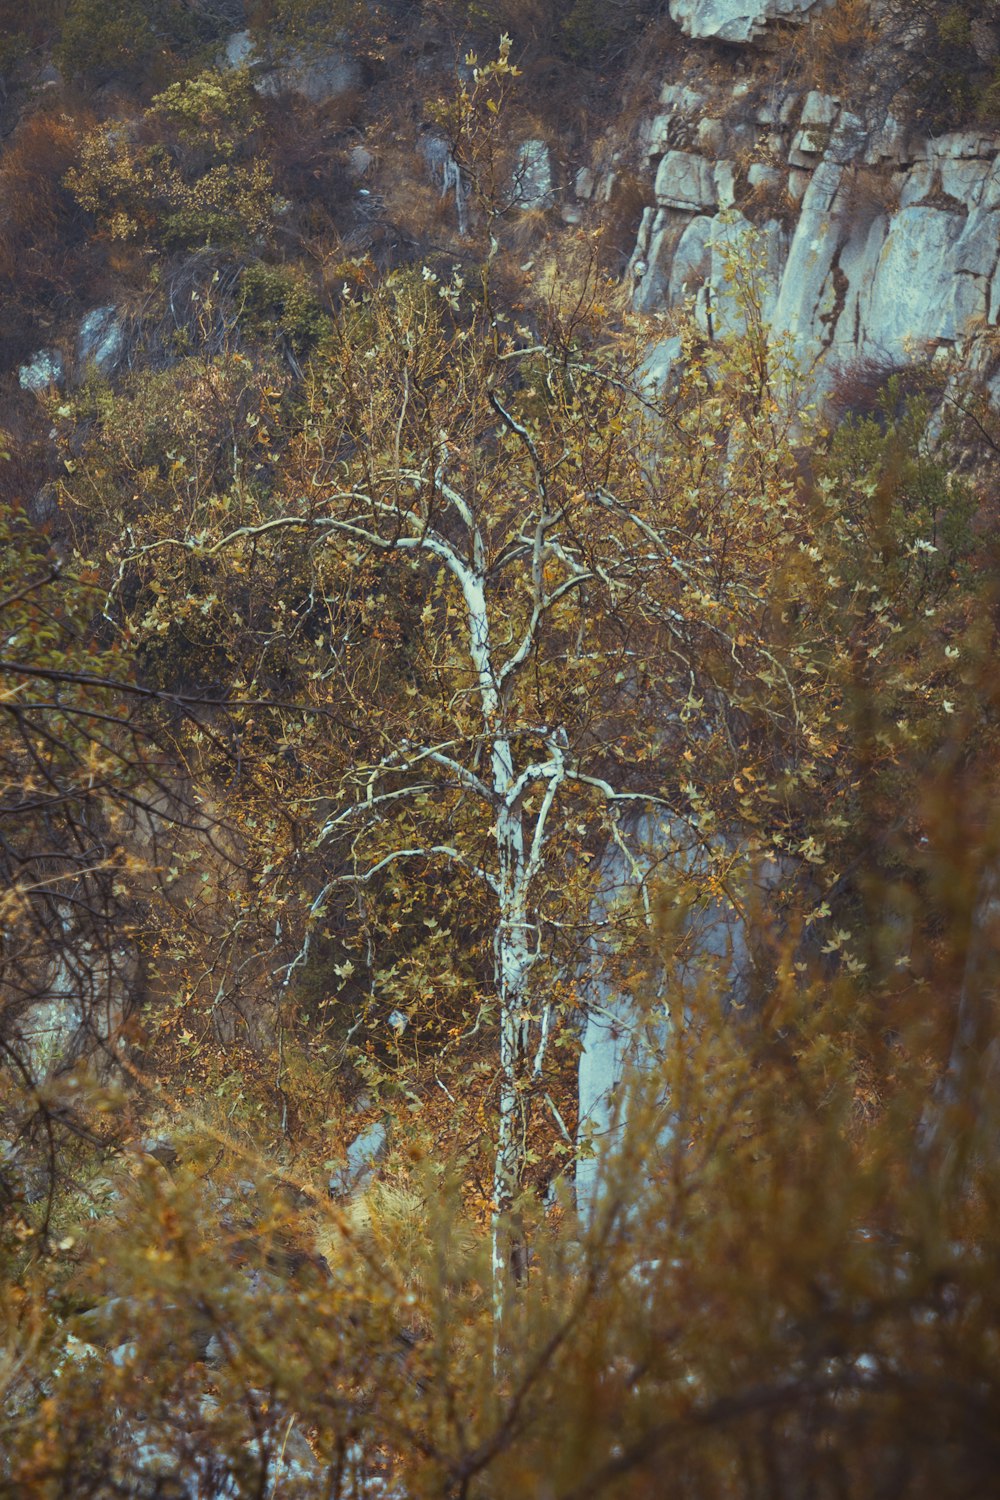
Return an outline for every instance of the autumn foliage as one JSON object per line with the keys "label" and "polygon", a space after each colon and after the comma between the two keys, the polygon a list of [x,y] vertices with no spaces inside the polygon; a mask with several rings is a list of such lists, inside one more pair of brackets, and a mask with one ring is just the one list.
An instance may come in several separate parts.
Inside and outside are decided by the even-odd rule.
{"label": "autumn foliage", "polygon": [[[989,454],[968,460],[922,372],[868,362],[841,371],[825,415],[809,407],[795,362],[769,336],[754,232],[726,251],[713,338],[677,313],[680,356],[668,383],[651,379],[648,322],[625,309],[613,243],[521,213],[509,187],[517,156],[501,128],[521,81],[509,40],[420,109],[465,175],[467,234],[430,189],[380,264],[369,162],[351,166],[351,118],[260,99],[247,71],[218,72],[194,45],[222,20],[78,0],[62,33],[81,76],[104,74],[96,45],[124,26],[144,96],[126,111],[105,94],[100,118],[29,115],[0,156],[2,270],[34,318],[65,296],[64,267],[105,256],[128,277],[128,359],[19,402],[0,439],[0,1496],[77,1497],[507,1497],[927,1497],[989,1494],[997,1464],[1000,1201],[997,1148],[997,597]],[[612,49],[648,6],[437,5],[473,31],[503,13],[563,50]],[[624,1062],[603,1138],[577,1116],[581,1036],[603,1006]],[[257,8],[286,51],[343,13],[290,3]],[[746,972],[693,936],[720,915],[746,945]],[[595,1191],[576,1197],[577,1167],[598,1153]],[[181,78],[151,78],[164,57],[189,59]],[[615,224],[641,207],[626,175]],[[627,896],[608,895],[614,867],[630,872]],[[397,158],[418,149],[398,113]]]}

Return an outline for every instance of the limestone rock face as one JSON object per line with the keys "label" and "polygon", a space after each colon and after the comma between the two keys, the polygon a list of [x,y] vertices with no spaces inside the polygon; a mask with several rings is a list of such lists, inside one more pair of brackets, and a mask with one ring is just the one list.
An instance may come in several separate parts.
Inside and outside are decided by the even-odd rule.
{"label": "limestone rock face", "polygon": [[356,58],[336,47],[297,56],[266,75],[255,86],[263,96],[276,96],[286,92],[295,93],[316,106],[341,97],[358,87],[361,81],[361,68]]}
{"label": "limestone rock face", "polygon": [[288,92],[298,94],[313,104],[322,105],[356,89],[361,84],[361,69],[358,60],[347,50],[331,46],[294,54],[276,63],[266,50],[259,50],[250,31],[240,30],[229,35],[217,55],[217,65],[224,69],[248,68],[255,74],[254,87],[262,96],[275,97]]}
{"label": "limestone rock face", "polygon": [[769,21],[804,14],[814,8],[817,0],[670,0],[670,13],[689,37],[697,39],[713,39],[735,43],[750,43],[761,34]]}
{"label": "limestone rock face", "polygon": [[[747,889],[738,905],[718,896],[702,899],[697,890],[719,856],[732,861],[736,848],[718,834],[707,839],[683,819],[659,813],[638,818],[621,846],[611,843],[602,858],[601,887],[589,914],[593,927],[590,958],[581,985],[587,1009],[578,1074],[579,1138],[583,1149],[576,1170],[577,1206],[585,1214],[598,1195],[600,1158],[619,1136],[628,1113],[627,1074],[630,1067],[646,1073],[670,1044],[671,1015],[684,1010],[706,984],[726,1005],[741,1006],[751,998],[756,975],[753,934],[746,913],[760,910],[788,872],[771,865],[747,869]],[[676,886],[679,915],[674,954],[668,957],[646,1000],[620,990],[614,978],[615,934],[613,919],[616,906],[638,900],[638,881],[664,882],[665,900]],[[669,1136],[669,1103],[665,1100],[665,1136]]]}
{"label": "limestone rock face", "polygon": [[378,1162],[384,1154],[388,1143],[387,1127],[383,1121],[377,1120],[367,1126],[355,1140],[347,1147],[346,1160],[330,1177],[328,1187],[332,1196],[339,1197],[362,1192],[369,1186],[374,1177]]}
{"label": "limestone rock face", "polygon": [[959,332],[954,315],[954,281],[957,269],[955,251],[964,227],[961,217],[936,208],[913,206],[894,216],[874,269],[870,287],[861,304],[861,327],[891,357],[905,360],[908,346],[918,339],[927,341],[954,340]]}
{"label": "limestone rock face", "polygon": [[660,160],[655,181],[656,200],[659,206],[697,212],[716,207],[718,203],[714,166],[707,158],[682,151],[667,151]]}
{"label": "limestone rock face", "polygon": [[[742,247],[756,258],[763,316],[804,373],[803,401],[823,399],[837,369],[861,358],[898,366],[954,348],[967,368],[979,368],[969,342],[1000,321],[1000,133],[978,127],[923,140],[891,117],[865,121],[843,100],[815,90],[803,96],[777,86],[763,99],[745,78],[729,84],[664,83],[657,112],[637,132],[638,151],[648,161],[654,205],[644,209],[629,269],[634,309],[655,316],[689,303],[702,332],[711,339],[739,329],[741,315],[726,277],[727,260]],[[672,11],[694,34],[735,39],[779,11],[762,0],[674,0]]]}
{"label": "limestone rock face", "polygon": [[235,68],[251,65],[255,58],[255,50],[253,40],[248,30],[241,30],[231,34],[226,40],[218,58],[220,66]]}

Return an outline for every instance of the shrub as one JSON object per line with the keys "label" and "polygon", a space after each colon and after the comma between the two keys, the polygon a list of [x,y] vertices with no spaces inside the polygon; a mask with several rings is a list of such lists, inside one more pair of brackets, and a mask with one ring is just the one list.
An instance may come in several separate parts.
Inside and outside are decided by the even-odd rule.
{"label": "shrub", "polygon": [[872,13],[871,0],[834,0],[833,4],[820,10],[806,25],[795,30],[793,45],[794,53],[811,86],[836,95],[842,88],[849,93],[859,67],[865,65],[878,36],[877,22]]}
{"label": "shrub", "polygon": [[972,529],[975,501],[970,485],[952,472],[946,452],[934,452],[925,436],[931,407],[928,380],[918,372],[906,371],[888,374],[872,360],[841,374],[835,392],[841,403],[849,398],[854,408],[833,434],[821,471],[844,498],[844,513],[860,552],[868,549],[881,555],[888,584],[914,590],[914,608],[925,594],[932,596],[946,588],[957,570],[966,568],[976,548]]}
{"label": "shrub", "polygon": [[100,262],[100,253],[87,243],[86,218],[64,183],[65,174],[77,156],[82,125],[64,114],[37,113],[24,120],[0,161],[0,280],[5,302],[5,314],[0,332],[0,347],[6,364],[23,357],[38,338],[36,323],[39,307],[47,307],[86,288]]}
{"label": "shrub", "polygon": [[580,0],[440,0],[429,7],[436,15],[468,28],[495,42],[497,32],[508,32],[518,44],[535,48],[562,50],[578,61],[590,61],[611,43],[625,41],[647,22],[664,14],[668,7],[660,0]]}
{"label": "shrub", "polygon": [[316,343],[327,323],[310,280],[301,268],[284,265],[278,266],[256,262],[246,269],[241,278],[240,287],[243,299],[243,310],[240,320],[241,329],[252,337],[274,336],[276,332],[284,338],[294,353],[301,354]]}
{"label": "shrub", "polygon": [[102,233],[111,239],[139,240],[163,249],[210,244],[221,246],[243,245],[269,233],[280,201],[275,195],[270,166],[256,150],[261,117],[247,73],[240,71],[225,73],[209,70],[188,81],[175,83],[153,100],[136,131],[116,121],[99,127],[84,140],[78,165],[64,179],[82,206],[95,215]]}
{"label": "shrub", "polygon": [[132,86],[145,80],[151,73],[168,71],[173,61],[220,36],[222,17],[215,17],[203,6],[188,6],[181,0],[70,0],[56,56],[60,66],[68,76],[94,86],[116,78]]}
{"label": "shrub", "polygon": [[356,43],[367,25],[373,21],[377,7],[365,5],[364,0],[255,0],[250,7],[250,26],[264,41],[269,50],[298,50],[312,46],[328,46],[343,41],[346,33]]}
{"label": "shrub", "polygon": [[50,41],[56,30],[62,7],[59,0],[36,0],[30,7],[21,0],[0,0],[0,74],[7,75],[25,59],[33,48],[44,46]]}
{"label": "shrub", "polygon": [[346,218],[352,221],[357,209],[356,185],[347,176],[342,132],[352,124],[358,112],[359,96],[354,92],[341,96],[320,107],[300,101],[293,95],[263,102],[264,126],[267,143],[267,154],[275,181],[290,205],[282,228],[288,235],[338,238],[337,224]]}
{"label": "shrub", "polygon": [[843,92],[854,101],[862,97],[876,122],[890,111],[922,128],[938,134],[976,121],[1000,118],[1000,49],[997,32],[1000,16],[998,0],[881,0],[837,0],[828,10],[822,11],[797,35],[796,48],[809,85],[834,93]]}

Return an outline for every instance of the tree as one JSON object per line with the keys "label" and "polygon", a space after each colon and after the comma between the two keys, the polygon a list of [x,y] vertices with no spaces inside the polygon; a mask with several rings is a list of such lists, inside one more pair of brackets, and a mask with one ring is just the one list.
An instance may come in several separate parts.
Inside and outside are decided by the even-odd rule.
{"label": "tree", "polygon": [[[935,544],[907,528],[879,553],[831,479],[811,491],[800,482],[787,377],[766,339],[752,256],[732,259],[733,334],[707,346],[689,330],[681,381],[657,395],[644,378],[641,324],[611,342],[604,331],[610,296],[583,252],[573,277],[512,281],[496,239],[509,206],[489,132],[512,71],[505,48],[441,114],[478,197],[482,261],[428,265],[378,281],[358,265],[300,396],[268,384],[223,398],[247,360],[228,352],[186,368],[176,432],[198,435],[190,466],[172,427],[157,425],[157,468],[136,459],[119,480],[108,474],[105,441],[81,459],[75,504],[86,528],[105,504],[128,543],[109,586],[108,613],[151,671],[211,672],[242,761],[255,756],[274,792],[244,802],[244,835],[255,845],[261,912],[270,911],[274,1001],[279,1010],[337,920],[345,980],[359,969],[403,1026],[431,1007],[449,1012],[433,1040],[443,1056],[495,1031],[498,1057],[492,1205],[498,1301],[510,1261],[523,1268],[523,1238],[511,1226],[530,1160],[533,1119],[543,1109],[573,1146],[552,1090],[558,1043],[576,1006],[602,846],[651,806],[667,810],[719,852],[719,834],[736,825],[751,859],[777,849],[803,857],[820,883],[812,921],[831,916],[824,892],[841,878],[832,851],[856,823],[858,778],[848,743],[858,686],[878,668],[887,700],[908,706],[865,747],[872,764],[892,765],[913,733],[911,707],[948,712],[952,658],[926,652],[927,624],[900,620],[913,601],[899,581],[918,575]],[[137,399],[128,424],[104,417],[129,457],[146,422]],[[399,947],[404,910],[433,932],[415,954]],[[226,439],[214,464],[214,425],[222,417]],[[723,887],[734,904],[742,899],[736,874]],[[827,951],[843,950],[850,934],[837,929]]]}
{"label": "tree", "polygon": [[[809,518],[796,512],[791,461],[769,404],[753,398],[754,370],[722,387],[693,355],[690,383],[678,398],[643,396],[635,350],[593,355],[594,329],[604,314],[594,281],[577,289],[570,313],[539,331],[508,321],[485,291],[424,267],[351,295],[307,389],[303,417],[269,491],[240,490],[241,525],[225,527],[225,506],[200,510],[198,527],[136,547],[129,566],[156,572],[164,621],[183,599],[181,566],[210,571],[216,600],[294,566],[306,601],[296,609],[309,702],[327,715],[282,729],[282,741],[301,769],[288,808],[302,835],[291,868],[328,868],[307,908],[305,940],[282,972],[290,984],[341,892],[365,892],[379,950],[391,939],[399,865],[452,872],[467,925],[488,934],[493,980],[468,1029],[498,1028],[499,1091],[493,1195],[497,1284],[505,1275],[507,1221],[524,1183],[533,1106],[547,1102],[551,1042],[572,1002],[594,882],[589,866],[606,838],[621,838],[630,813],[660,805],[709,835],[726,814],[759,798],[760,848],[797,815],[795,784],[816,775],[817,760],[835,755],[825,642],[781,639],[774,622],[782,587],[803,611],[814,581],[799,565]],[[265,677],[287,632],[266,626],[256,668]],[[415,1014],[426,975],[410,990]]]}

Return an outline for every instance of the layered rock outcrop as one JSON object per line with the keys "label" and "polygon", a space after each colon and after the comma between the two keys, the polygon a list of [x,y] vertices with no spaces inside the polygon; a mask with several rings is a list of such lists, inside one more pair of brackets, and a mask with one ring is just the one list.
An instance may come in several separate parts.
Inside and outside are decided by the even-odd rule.
{"label": "layered rock outcrop", "polygon": [[798,18],[816,8],[823,0],[670,0],[670,14],[681,26],[687,35],[697,39],[715,39],[726,42],[747,43],[759,36],[770,22],[779,19]]}
{"label": "layered rock outcrop", "polygon": [[[1000,320],[1000,132],[964,129],[928,139],[891,118],[865,122],[848,103],[820,92],[765,88],[743,78],[729,85],[668,82],[661,91],[659,111],[640,125],[635,145],[651,201],[643,215],[628,271],[636,310],[660,315],[691,306],[702,329],[710,338],[734,326],[735,310],[726,272],[734,245],[753,257],[763,313],[776,340],[788,347],[805,375],[807,395],[815,399],[827,393],[838,370],[862,359],[893,369],[951,351],[990,380],[989,360],[975,342]],[[743,13],[739,4],[704,6],[683,0],[693,29],[697,16]],[[603,184],[597,181],[592,198],[600,203]]]}
{"label": "layered rock outcrop", "polygon": [[[600,1195],[601,1158],[622,1141],[630,1110],[628,1076],[631,1069],[656,1080],[675,1025],[704,992],[719,997],[725,1007],[739,1009],[751,1004],[759,981],[763,927],[758,918],[775,906],[777,889],[797,879],[793,865],[757,860],[735,838],[703,833],[687,820],[658,812],[640,817],[602,855],[600,887],[590,910],[592,929],[580,989],[586,1012],[578,1074],[579,1159],[576,1165],[575,1187],[578,1210],[588,1215]],[[620,915],[644,900],[648,910],[654,899],[675,918],[642,994],[623,984],[617,971]],[[657,1099],[664,1141],[670,1138],[670,1101],[664,1084]],[[727,880],[710,881],[724,867]]]}

